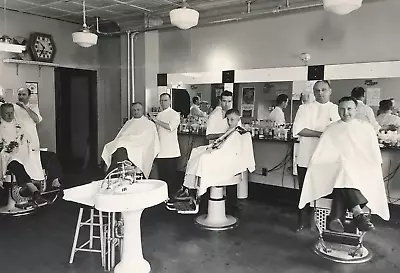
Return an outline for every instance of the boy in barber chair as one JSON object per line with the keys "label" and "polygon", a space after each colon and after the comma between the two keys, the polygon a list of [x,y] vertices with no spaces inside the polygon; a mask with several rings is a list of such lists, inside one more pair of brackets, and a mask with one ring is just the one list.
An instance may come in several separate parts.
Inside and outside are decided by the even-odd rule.
{"label": "boy in barber chair", "polygon": [[[17,185],[22,188],[20,194],[24,197],[32,196],[33,206],[43,205],[48,204],[47,200],[42,197],[38,188],[32,181],[25,169],[24,165],[29,163],[29,150],[27,137],[22,127],[18,124],[14,118],[14,108],[12,104],[8,103],[5,103],[0,106],[1,117],[0,130],[0,158],[1,162],[0,169],[0,185],[3,189],[3,184],[6,173],[8,171],[15,175]],[[16,208],[20,205],[16,204]]]}
{"label": "boy in barber chair", "polygon": [[381,167],[382,159],[376,132],[370,123],[355,118],[356,114],[357,101],[351,97],[344,97],[339,100],[338,110],[341,120],[331,124],[322,135],[318,145],[311,159],[304,183],[299,204],[300,210],[308,203],[332,194],[333,197],[331,211],[327,224],[328,229],[337,232],[345,232],[344,223],[347,210],[353,214],[353,222],[359,231],[366,232],[375,228],[363,208],[367,206],[371,213],[378,215],[385,220],[389,220],[389,211]]}
{"label": "boy in barber chair", "polygon": [[[232,154],[225,154],[228,152],[238,155],[237,150],[240,150],[240,138],[238,138],[238,134],[243,134],[247,132],[244,128],[238,126],[240,119],[239,111],[235,109],[231,109],[226,112],[226,118],[229,128],[226,133],[208,145],[199,147],[192,150],[187,166],[184,182],[180,190],[167,203],[167,209],[172,210],[176,210],[175,205],[180,202],[186,202],[191,204],[191,207],[194,211],[197,204],[197,196],[204,194],[205,188],[199,189],[199,186],[202,182],[202,177],[197,176],[200,169],[204,174],[203,170],[207,168],[207,172],[213,172],[208,168],[204,166],[204,162],[208,161],[210,163],[216,168],[223,172],[223,170],[232,166],[226,166],[227,165],[231,165],[231,161],[239,161],[240,154],[238,158],[232,158]],[[221,154],[222,158],[218,161],[216,161],[218,156],[215,153]],[[231,200],[231,203],[236,203],[237,200],[235,195],[235,200]],[[203,167],[199,167],[200,164]],[[232,206],[237,204],[231,204]]]}

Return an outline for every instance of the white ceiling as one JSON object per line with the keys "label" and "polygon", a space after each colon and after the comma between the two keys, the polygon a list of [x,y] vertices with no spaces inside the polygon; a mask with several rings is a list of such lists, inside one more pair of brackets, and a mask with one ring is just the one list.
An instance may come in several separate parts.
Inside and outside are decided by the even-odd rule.
{"label": "white ceiling", "polygon": [[[168,15],[170,10],[181,6],[182,0],[86,0],[86,6],[88,22],[93,23],[95,17],[99,17],[101,22],[114,22],[122,29],[138,29],[148,27],[149,19],[152,26],[159,24],[167,25],[170,23]],[[200,12],[200,22],[220,21],[231,21],[235,19],[239,16],[243,16],[249,15],[247,2],[251,2],[250,14],[255,14],[275,10],[279,7],[285,8],[288,3],[291,8],[308,5],[321,4],[323,0],[187,0],[188,5]],[[82,24],[82,20],[83,0],[7,0],[7,9],[61,20],[78,24]],[[4,0],[0,0],[0,7],[4,7]]]}

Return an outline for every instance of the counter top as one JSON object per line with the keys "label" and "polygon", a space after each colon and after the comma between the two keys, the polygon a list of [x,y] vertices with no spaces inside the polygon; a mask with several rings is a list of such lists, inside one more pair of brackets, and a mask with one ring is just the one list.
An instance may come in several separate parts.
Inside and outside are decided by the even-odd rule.
{"label": "counter top", "polygon": [[[287,140],[268,138],[261,139],[254,137],[252,139],[253,141],[268,142],[288,143],[298,143],[298,140],[296,139],[291,139]],[[205,133],[198,133],[182,132],[178,132],[178,135],[182,135],[198,137],[204,137],[206,136]]]}

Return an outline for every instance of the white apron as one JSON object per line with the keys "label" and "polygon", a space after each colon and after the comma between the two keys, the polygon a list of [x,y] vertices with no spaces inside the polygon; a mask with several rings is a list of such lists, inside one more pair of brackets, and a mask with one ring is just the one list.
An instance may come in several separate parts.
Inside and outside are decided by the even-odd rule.
{"label": "white apron", "polygon": [[[8,164],[14,160],[22,164],[26,168],[27,165],[31,164],[31,160],[30,153],[26,131],[14,120],[11,122],[7,122],[1,119],[0,130],[0,137],[3,143],[4,147],[0,154],[1,154],[1,174],[3,178],[6,173]],[[12,142],[18,142],[18,147],[14,148],[11,152],[7,152],[7,146]]]}
{"label": "white apron", "polygon": [[368,202],[367,206],[371,209],[372,213],[378,215],[385,220],[389,220],[390,216],[381,167],[382,159],[377,137],[374,129],[371,124],[360,120],[354,119],[349,122],[338,121],[329,126],[322,135],[308,167],[300,200],[298,207],[301,209],[308,203],[330,194],[334,188],[351,188],[360,190]]}
{"label": "white apron", "polygon": [[[37,131],[36,124],[29,115],[26,110],[15,104],[14,103],[15,117],[16,121],[23,127],[26,133],[28,142],[30,160],[28,165],[24,166],[31,179],[38,180],[44,180],[44,175],[43,168],[41,163],[40,154],[40,143]],[[42,120],[37,105],[29,104],[25,105],[30,108],[34,112],[38,115],[40,121]]]}

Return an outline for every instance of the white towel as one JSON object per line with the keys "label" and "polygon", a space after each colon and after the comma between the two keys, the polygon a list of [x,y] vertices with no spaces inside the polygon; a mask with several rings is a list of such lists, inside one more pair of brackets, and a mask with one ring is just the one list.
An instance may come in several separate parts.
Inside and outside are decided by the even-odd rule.
{"label": "white towel", "polygon": [[[198,189],[198,195],[201,196],[207,191],[208,187],[215,186],[224,186],[237,184],[239,180],[233,180],[234,176],[248,170],[252,173],[255,169],[255,163],[251,135],[248,133],[242,135],[237,132],[233,132],[218,149],[214,150],[206,150],[208,146],[201,146],[193,149],[187,165],[184,184],[190,188],[194,186]],[[195,186],[196,176],[198,179],[199,183]]]}
{"label": "white towel", "polygon": [[160,148],[159,140],[156,128],[153,122],[144,117],[137,119],[132,119],[122,128],[120,132],[114,140],[105,145],[102,153],[102,157],[108,167],[110,166],[112,155],[118,148],[125,148],[127,151],[128,157],[131,162],[142,171],[145,177],[148,178],[155,158],[159,152]]}

